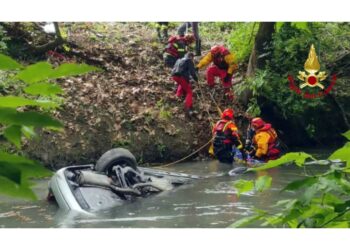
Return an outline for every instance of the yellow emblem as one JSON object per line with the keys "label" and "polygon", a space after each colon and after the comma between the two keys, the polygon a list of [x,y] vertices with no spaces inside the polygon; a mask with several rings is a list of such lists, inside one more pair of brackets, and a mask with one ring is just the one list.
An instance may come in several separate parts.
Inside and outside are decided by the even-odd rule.
{"label": "yellow emblem", "polygon": [[317,57],[315,49],[313,43],[312,45],[309,52],[308,58],[304,64],[304,68],[307,73],[303,71],[299,71],[299,73],[298,78],[304,82],[300,85],[301,89],[307,86],[312,87],[312,88],[317,86],[318,87],[322,89],[324,89],[324,87],[320,82],[326,79],[327,75],[325,72],[321,72],[317,73],[320,69],[320,65]]}

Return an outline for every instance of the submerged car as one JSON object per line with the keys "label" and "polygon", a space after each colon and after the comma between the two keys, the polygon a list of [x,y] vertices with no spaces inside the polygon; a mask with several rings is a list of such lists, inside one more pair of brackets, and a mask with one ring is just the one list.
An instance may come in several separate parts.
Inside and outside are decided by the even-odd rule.
{"label": "submerged car", "polygon": [[200,179],[200,176],[165,171],[148,168],[138,167],[135,157],[127,150],[123,148],[116,148],[108,151],[102,155],[96,164],[71,166],[63,168],[57,171],[51,179],[49,183],[49,198],[54,198],[61,209],[75,211],[89,214],[97,211],[122,205],[126,202],[131,202],[142,197],[142,198],[165,191],[170,190],[178,186],[189,183],[196,179]]}

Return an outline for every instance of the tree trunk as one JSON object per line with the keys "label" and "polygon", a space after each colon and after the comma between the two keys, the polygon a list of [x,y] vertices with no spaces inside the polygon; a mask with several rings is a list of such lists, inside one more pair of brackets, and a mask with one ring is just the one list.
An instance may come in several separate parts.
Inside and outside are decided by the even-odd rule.
{"label": "tree trunk", "polygon": [[[13,39],[17,40],[22,43],[23,43],[25,50],[30,50],[30,53],[35,54],[41,54],[47,52],[48,50],[52,50],[66,42],[62,37],[59,27],[58,23],[56,22],[53,23],[55,28],[55,37],[53,41],[50,41],[42,45],[33,45],[33,36],[32,32],[27,31],[24,26],[23,27],[19,21],[15,23],[1,23],[1,27],[2,25],[6,31],[8,36],[9,36]],[[36,29],[34,31],[35,33],[39,33],[43,32],[42,27],[38,23],[34,23]]]}
{"label": "tree trunk", "polygon": [[[272,36],[275,30],[275,22],[261,22],[257,33],[255,38],[255,42],[252,51],[250,55],[246,76],[250,77],[254,75],[257,69],[261,69],[265,66],[269,53],[270,42],[272,41]],[[241,101],[245,106],[248,104],[249,100],[252,96],[252,91],[246,90],[241,97]]]}
{"label": "tree trunk", "polygon": [[54,22],[55,32],[55,40],[47,43],[43,45],[35,46],[31,47],[34,51],[34,53],[39,54],[46,52],[46,51],[54,49],[64,43],[64,39],[63,39],[60,31],[59,26],[57,22]]}

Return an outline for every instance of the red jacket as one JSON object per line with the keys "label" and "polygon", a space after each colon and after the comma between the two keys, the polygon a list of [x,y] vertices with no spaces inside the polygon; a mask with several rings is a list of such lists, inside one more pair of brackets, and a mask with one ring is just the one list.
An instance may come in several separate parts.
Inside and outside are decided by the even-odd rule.
{"label": "red jacket", "polygon": [[167,53],[175,57],[176,58],[181,58],[185,55],[186,51],[186,47],[187,45],[185,40],[184,37],[176,36],[171,36],[168,41],[168,43],[165,49],[165,53]]}
{"label": "red jacket", "polygon": [[215,136],[220,133],[222,132],[225,136],[225,138],[223,141],[224,144],[238,144],[237,147],[242,144],[240,141],[239,135],[238,133],[238,129],[234,122],[230,120],[219,120],[215,125],[212,130],[213,136]]}

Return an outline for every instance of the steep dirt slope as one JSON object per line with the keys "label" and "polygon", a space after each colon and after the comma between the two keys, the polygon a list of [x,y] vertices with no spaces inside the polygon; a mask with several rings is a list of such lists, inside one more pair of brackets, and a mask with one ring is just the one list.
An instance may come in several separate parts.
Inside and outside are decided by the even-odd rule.
{"label": "steep dirt slope", "polygon": [[[68,164],[93,162],[105,151],[113,147],[123,146],[131,150],[141,163],[148,162],[167,162],[179,159],[189,154],[208,142],[211,138],[210,129],[212,119],[218,119],[218,111],[212,100],[210,92],[222,108],[234,105],[221,97],[223,92],[219,83],[214,90],[208,90],[202,75],[200,85],[194,87],[194,107],[197,112],[194,117],[186,117],[183,108],[183,100],[177,100],[174,95],[175,86],[169,75],[169,70],[164,67],[162,61],[162,52],[164,45],[158,42],[154,30],[145,24],[133,23],[117,24],[88,24],[74,25],[71,29],[69,37],[78,47],[69,52],[66,60],[82,62],[82,58],[89,63],[98,65],[104,71],[59,81],[65,92],[65,101],[61,109],[55,112],[55,116],[65,123],[65,130],[61,133],[46,132],[40,141],[31,143],[26,150],[34,158],[38,159],[51,168],[58,168]],[[201,157],[207,157],[207,147],[200,152]]]}

